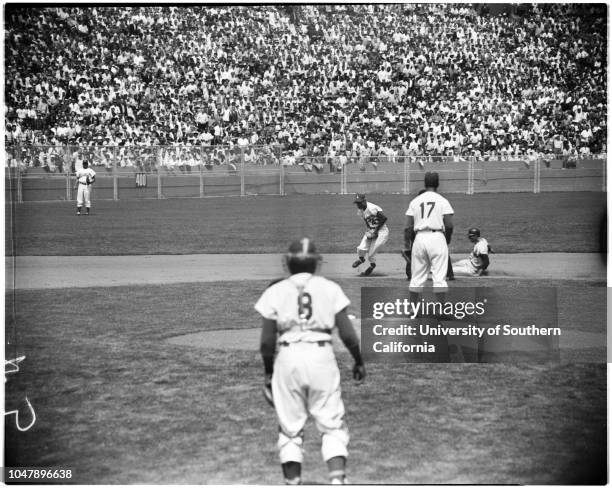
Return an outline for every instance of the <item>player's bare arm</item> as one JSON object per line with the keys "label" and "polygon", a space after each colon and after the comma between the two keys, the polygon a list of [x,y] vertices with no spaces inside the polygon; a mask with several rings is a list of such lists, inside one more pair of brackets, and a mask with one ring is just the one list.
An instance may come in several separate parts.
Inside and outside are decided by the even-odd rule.
{"label": "player's bare arm", "polygon": [[452,236],[453,230],[453,218],[452,220],[453,215],[451,214],[445,214],[444,216],[443,214],[444,230],[445,236],[447,244],[450,244]]}
{"label": "player's bare arm", "polygon": [[481,272],[485,271],[488,267],[490,263],[489,257],[488,254],[480,254],[480,258],[482,263],[480,267],[479,268],[480,272]]}
{"label": "player's bare arm", "polygon": [[414,220],[413,216],[406,216],[406,222],[404,232],[404,250],[410,251],[412,247],[412,243],[415,238],[414,224]]}
{"label": "player's bare arm", "polygon": [[359,340],[353,327],[353,325],[346,312],[346,308],[335,314],[335,324],[338,329],[340,339],[351,354],[355,363],[353,369],[353,378],[357,381],[363,381],[366,375],[365,367],[363,361],[360,350]]}
{"label": "player's bare arm", "polygon": [[276,321],[267,318],[263,318],[263,323],[260,342],[260,351],[264,365],[264,396],[267,402],[271,405],[273,405],[273,399],[272,395],[271,382],[273,371],[274,360],[276,345],[276,336],[277,326]]}

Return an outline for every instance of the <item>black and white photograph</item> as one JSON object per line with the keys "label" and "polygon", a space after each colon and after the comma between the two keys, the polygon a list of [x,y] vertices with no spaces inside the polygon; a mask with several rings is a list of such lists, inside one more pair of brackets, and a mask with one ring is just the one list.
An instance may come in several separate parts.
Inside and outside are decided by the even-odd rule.
{"label": "black and white photograph", "polygon": [[113,3],[3,2],[5,257],[3,483],[37,485],[608,485],[607,184],[608,3]]}

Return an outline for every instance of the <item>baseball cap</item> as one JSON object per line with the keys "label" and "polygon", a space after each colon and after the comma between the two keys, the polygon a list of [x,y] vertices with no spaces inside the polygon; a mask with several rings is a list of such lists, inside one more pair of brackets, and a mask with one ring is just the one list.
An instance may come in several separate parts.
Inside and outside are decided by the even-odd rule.
{"label": "baseball cap", "polygon": [[353,203],[362,203],[366,202],[366,195],[361,193],[357,193],[355,196]]}
{"label": "baseball cap", "polygon": [[432,187],[437,188],[439,185],[439,176],[437,172],[427,172],[425,175],[424,179],[424,183],[425,187]]}
{"label": "baseball cap", "polygon": [[468,237],[475,236],[480,237],[480,230],[477,228],[470,228],[468,231]]}
{"label": "baseball cap", "polygon": [[318,253],[315,245],[313,241],[308,237],[304,237],[304,238],[294,241],[290,244],[288,251],[288,255],[293,258],[305,258],[318,257]]}

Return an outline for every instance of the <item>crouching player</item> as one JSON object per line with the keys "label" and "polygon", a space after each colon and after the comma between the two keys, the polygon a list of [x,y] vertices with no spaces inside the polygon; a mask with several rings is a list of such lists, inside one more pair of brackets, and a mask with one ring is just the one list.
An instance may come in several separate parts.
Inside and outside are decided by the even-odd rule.
{"label": "crouching player", "polygon": [[486,239],[480,236],[480,230],[477,228],[470,228],[468,231],[468,238],[474,245],[474,247],[468,258],[454,262],[452,266],[455,275],[464,276],[475,276],[486,275],[490,263],[489,256],[491,249]]}

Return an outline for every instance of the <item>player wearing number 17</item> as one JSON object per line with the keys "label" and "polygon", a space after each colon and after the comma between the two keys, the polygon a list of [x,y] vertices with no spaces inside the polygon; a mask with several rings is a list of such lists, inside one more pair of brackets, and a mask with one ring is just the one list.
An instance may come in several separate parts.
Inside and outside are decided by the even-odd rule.
{"label": "player wearing number 17", "polygon": [[411,249],[411,278],[409,286],[411,292],[420,292],[427,279],[429,271],[431,271],[434,291],[442,292],[447,286],[446,278],[448,262],[448,244],[450,243],[453,230],[452,216],[454,212],[448,200],[438,193],[439,179],[438,172],[427,172],[424,179],[425,191],[411,201],[406,212],[406,225],[404,235],[404,247],[406,252]]}
{"label": "player wearing number 17", "polygon": [[316,274],[321,258],[310,239],[304,238],[291,244],[284,260],[290,276],[269,286],[254,306],[262,316],[261,352],[265,370],[264,393],[267,400],[274,405],[280,428],[277,446],[286,484],[299,484],[301,480],[303,430],[309,415],[313,418],[321,436],[321,454],[328,467],[330,483],[342,485],[345,481],[345,468],[349,435],[344,419],[345,412],[340,389],[340,374],[332,347],[332,330],[337,327],[340,338],[354,358],[353,379],[363,381],[365,374],[358,338],[346,311],[349,300],[338,284]]}

